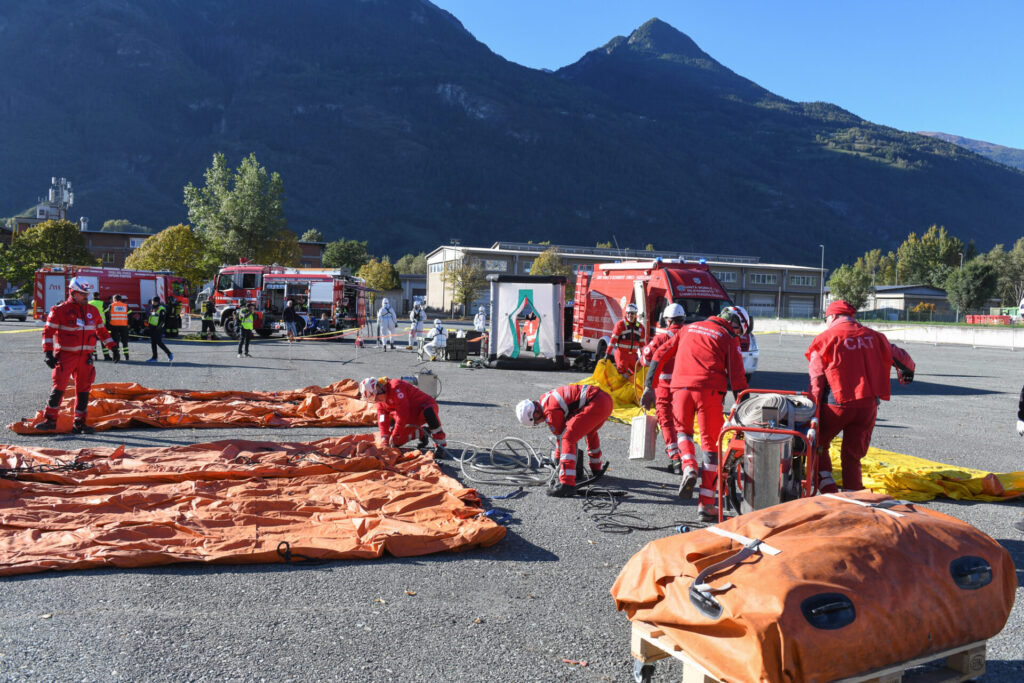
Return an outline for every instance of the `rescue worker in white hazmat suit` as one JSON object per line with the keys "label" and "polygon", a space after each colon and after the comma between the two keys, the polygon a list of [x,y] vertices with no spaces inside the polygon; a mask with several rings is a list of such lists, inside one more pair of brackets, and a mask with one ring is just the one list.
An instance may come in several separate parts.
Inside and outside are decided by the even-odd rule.
{"label": "rescue worker in white hazmat suit", "polygon": [[485,306],[480,306],[478,312],[474,318],[474,329],[478,332],[485,332],[487,329],[487,318]]}
{"label": "rescue worker in white hazmat suit", "polygon": [[423,326],[426,320],[426,313],[422,308],[420,303],[416,302],[413,308],[410,312],[410,328],[408,340],[408,349],[415,349],[417,337],[423,334]]}
{"label": "rescue worker in white hazmat suit", "polygon": [[379,340],[385,351],[389,348],[395,351],[394,337],[397,327],[397,316],[395,312],[391,307],[387,298],[383,298],[381,306],[377,314],[377,320]]}

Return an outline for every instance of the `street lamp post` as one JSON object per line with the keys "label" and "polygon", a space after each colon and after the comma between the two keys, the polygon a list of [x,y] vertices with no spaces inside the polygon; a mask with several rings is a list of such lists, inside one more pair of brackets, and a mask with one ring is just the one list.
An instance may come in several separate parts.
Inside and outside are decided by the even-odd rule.
{"label": "street lamp post", "polygon": [[824,314],[824,296],[823,292],[824,284],[824,277],[825,273],[824,268],[824,244],[819,244],[821,251],[820,287],[819,288],[819,305],[822,315]]}
{"label": "street lamp post", "polygon": [[[960,270],[962,273],[963,267],[964,253],[959,251],[960,261]],[[957,307],[956,322],[959,323],[959,304]]]}

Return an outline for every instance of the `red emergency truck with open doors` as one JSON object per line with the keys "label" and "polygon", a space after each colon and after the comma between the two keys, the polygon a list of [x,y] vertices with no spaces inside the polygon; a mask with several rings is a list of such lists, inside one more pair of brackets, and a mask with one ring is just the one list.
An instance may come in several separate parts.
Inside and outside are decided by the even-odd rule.
{"label": "red emergency truck with open doors", "polygon": [[267,337],[274,333],[275,323],[281,321],[287,299],[294,299],[299,311],[310,315],[327,312],[332,321],[336,320],[338,311],[345,311],[345,326],[360,327],[366,323],[366,288],[361,278],[351,276],[340,270],[324,269],[305,269],[243,263],[221,268],[216,278],[212,300],[214,304],[216,318],[230,337],[236,337],[234,314],[237,309],[251,302],[256,305],[255,331],[261,336]]}
{"label": "red emergency truck with open doors", "polygon": [[105,303],[115,294],[125,295],[129,311],[129,324],[136,333],[140,332],[144,325],[147,308],[153,297],[158,296],[165,304],[173,299],[177,301],[179,314],[176,321],[168,321],[168,329],[181,329],[181,316],[190,312],[188,284],[185,280],[169,271],[151,271],[70,265],[48,264],[36,271],[33,295],[33,318],[44,321],[53,306],[68,299],[67,283],[73,276],[83,280],[99,293]]}
{"label": "red emergency truck with open doors", "polygon": [[[678,303],[686,312],[686,323],[702,320],[733,304],[727,292],[714,276],[707,264],[676,261],[651,260],[596,264],[592,273],[580,271],[577,276],[573,306],[573,320],[572,339],[587,353],[600,357],[604,355],[616,322],[622,319],[625,305],[635,303],[639,310],[638,316],[645,329],[648,342],[656,333],[662,311],[671,303]],[[758,351],[753,333],[740,338],[745,373],[749,376],[757,369]]]}

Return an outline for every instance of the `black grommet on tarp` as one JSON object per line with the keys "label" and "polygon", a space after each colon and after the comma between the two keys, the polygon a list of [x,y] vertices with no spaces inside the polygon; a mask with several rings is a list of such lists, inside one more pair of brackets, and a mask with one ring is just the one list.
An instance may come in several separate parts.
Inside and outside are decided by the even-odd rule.
{"label": "black grommet on tarp", "polygon": [[842,628],[852,623],[856,617],[856,611],[853,603],[848,596],[837,593],[822,593],[805,599],[801,603],[801,610],[807,620],[812,626],[824,630],[833,630]]}
{"label": "black grommet on tarp", "polygon": [[966,590],[976,590],[988,585],[993,580],[993,573],[990,564],[983,558],[975,556],[963,556],[951,562],[949,569],[952,577],[957,586]]}

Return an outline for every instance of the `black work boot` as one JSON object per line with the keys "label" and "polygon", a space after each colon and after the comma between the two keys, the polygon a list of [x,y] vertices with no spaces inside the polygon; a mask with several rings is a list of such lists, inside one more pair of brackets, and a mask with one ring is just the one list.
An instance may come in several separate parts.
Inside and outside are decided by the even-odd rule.
{"label": "black work boot", "polygon": [[670,459],[668,467],[668,471],[673,474],[678,475],[682,474],[681,464],[680,460],[674,459]]}
{"label": "black work boot", "polygon": [[57,421],[50,419],[45,419],[33,426],[36,431],[52,431],[56,430],[57,426]]}
{"label": "black work boot", "polygon": [[72,429],[72,433],[77,434],[91,434],[95,433],[95,429],[89,426],[84,423],[74,422]]}
{"label": "black work boot", "polygon": [[592,470],[592,475],[588,482],[586,483],[590,484],[595,483],[601,479],[605,474],[609,467],[609,462],[604,462],[601,467],[597,470]]}
{"label": "black work boot", "polygon": [[561,498],[572,497],[576,495],[576,487],[573,485],[568,485],[558,481],[557,481],[547,489],[546,493],[548,496]]}

